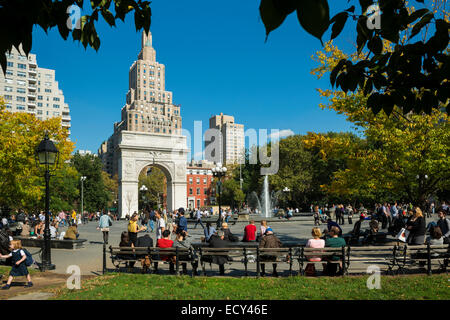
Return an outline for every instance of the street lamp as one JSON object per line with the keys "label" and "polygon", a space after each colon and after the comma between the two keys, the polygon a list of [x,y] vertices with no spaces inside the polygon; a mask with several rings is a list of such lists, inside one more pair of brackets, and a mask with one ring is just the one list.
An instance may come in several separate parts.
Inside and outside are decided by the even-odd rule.
{"label": "street lamp", "polygon": [[221,212],[221,203],[222,185],[221,178],[225,176],[227,171],[227,167],[222,167],[222,163],[218,163],[216,167],[212,168],[212,172],[214,177],[218,178],[217,186],[218,190],[219,197],[218,198],[219,211],[217,223],[217,228],[220,228]]}
{"label": "street lamp", "polygon": [[84,216],[84,199],[83,194],[84,196],[84,191],[83,184],[87,177],[86,176],[82,176],[80,177],[81,185],[81,214],[83,218]]}
{"label": "street lamp", "polygon": [[42,257],[42,263],[41,268],[43,271],[48,270],[54,270],[56,266],[51,263],[51,252],[49,220],[49,202],[50,196],[49,192],[50,170],[54,170],[58,164],[59,156],[59,152],[58,150],[48,136],[48,134],[46,131],[44,139],[40,143],[35,152],[35,158],[37,166],[40,165],[44,166],[45,170],[45,174],[44,174],[46,186],[45,209],[45,218],[44,239],[44,243]]}
{"label": "street lamp", "polygon": [[[148,188],[144,185],[143,184],[139,190],[144,193],[147,191],[148,191]],[[143,195],[143,202],[145,199],[144,194]],[[146,203],[144,203],[144,208],[146,205]]]}
{"label": "street lamp", "polygon": [[[291,190],[287,187],[285,187],[282,191],[286,194],[286,199],[288,194]],[[288,202],[287,200],[286,202]]]}

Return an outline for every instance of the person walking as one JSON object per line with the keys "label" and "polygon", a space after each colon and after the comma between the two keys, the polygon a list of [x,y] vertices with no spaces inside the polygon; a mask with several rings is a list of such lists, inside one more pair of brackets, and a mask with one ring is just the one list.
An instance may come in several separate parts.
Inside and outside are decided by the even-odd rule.
{"label": "person walking", "polygon": [[177,231],[179,229],[186,232],[188,231],[188,229],[187,224],[188,226],[187,220],[184,216],[185,213],[184,208],[179,208],[178,212],[179,216],[177,227]]}
{"label": "person walking", "polygon": [[314,218],[314,226],[319,225],[320,225],[320,216],[319,207],[316,205],[313,210],[314,210],[313,216]]}
{"label": "person walking", "polygon": [[26,276],[27,280],[25,287],[32,287],[33,285],[29,271],[28,273],[26,262],[27,256],[22,248],[21,241],[19,240],[14,240],[10,242],[10,247],[11,253],[4,255],[0,253],[0,258],[6,259],[11,258],[12,260],[12,267],[6,285],[0,289],[7,290],[10,288],[12,281],[14,277],[22,276]]}
{"label": "person walking", "polygon": [[109,227],[112,226],[112,220],[109,214],[104,213],[100,218],[99,220],[99,224],[97,228],[97,230],[101,230],[103,234],[103,238],[104,244],[108,244],[109,231],[110,231]]}
{"label": "person walking", "polygon": [[166,224],[164,218],[162,217],[160,212],[156,210],[155,212],[156,224],[156,237],[157,239],[161,239],[162,238],[162,234],[166,229]]}
{"label": "person walking", "polygon": [[196,217],[196,223],[194,227],[195,230],[197,226],[199,223],[204,230],[204,225],[203,225],[201,220],[202,216],[202,213],[200,209],[197,209],[195,217]]}

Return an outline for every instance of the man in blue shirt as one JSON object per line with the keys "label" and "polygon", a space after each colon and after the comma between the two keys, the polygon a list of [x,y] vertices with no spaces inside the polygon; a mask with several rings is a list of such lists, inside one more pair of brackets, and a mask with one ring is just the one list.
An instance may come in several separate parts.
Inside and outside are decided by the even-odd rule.
{"label": "man in blue shirt", "polygon": [[183,231],[187,232],[187,220],[184,216],[184,208],[180,208],[178,211],[178,213],[180,216],[178,224],[178,228],[183,230]]}

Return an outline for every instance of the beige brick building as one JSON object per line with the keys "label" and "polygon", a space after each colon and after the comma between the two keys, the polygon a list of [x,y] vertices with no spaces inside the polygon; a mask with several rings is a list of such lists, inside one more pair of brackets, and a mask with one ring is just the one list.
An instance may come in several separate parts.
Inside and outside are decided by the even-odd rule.
{"label": "beige brick building", "polygon": [[64,98],[63,92],[55,78],[55,70],[38,67],[36,57],[36,55],[31,53],[27,56],[13,47],[10,53],[7,54],[7,65],[6,74],[0,71],[0,94],[5,100],[7,110],[11,112],[26,112],[34,115],[40,120],[44,120],[55,117],[62,117],[62,126],[68,129],[70,135],[71,120],[69,107]]}
{"label": "beige brick building", "polygon": [[205,139],[205,158],[210,161],[219,160],[224,164],[238,163],[244,159],[245,146],[244,125],[235,123],[233,116],[226,115],[222,114],[213,116],[209,120],[209,130],[214,129],[218,130],[220,133],[219,141],[215,149],[212,154],[208,154],[207,149],[208,146],[215,141],[215,137],[211,140]]}

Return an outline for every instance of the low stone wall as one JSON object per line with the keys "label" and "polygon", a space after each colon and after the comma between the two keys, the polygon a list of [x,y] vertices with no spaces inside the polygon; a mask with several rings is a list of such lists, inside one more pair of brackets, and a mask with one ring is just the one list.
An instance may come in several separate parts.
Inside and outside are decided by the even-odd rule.
{"label": "low stone wall", "polygon": [[[88,239],[66,240],[50,239],[51,248],[60,249],[75,249],[82,248],[87,240]],[[43,247],[44,241],[45,240],[41,238],[39,239],[35,239],[27,237],[23,237],[17,236],[19,237],[14,237],[15,240],[21,240],[22,244],[22,246],[27,247],[39,247],[39,248]]]}

